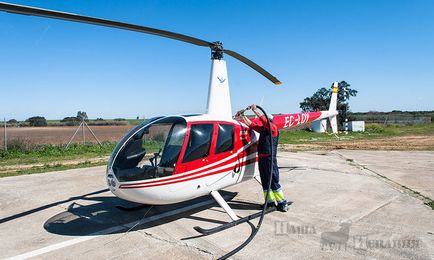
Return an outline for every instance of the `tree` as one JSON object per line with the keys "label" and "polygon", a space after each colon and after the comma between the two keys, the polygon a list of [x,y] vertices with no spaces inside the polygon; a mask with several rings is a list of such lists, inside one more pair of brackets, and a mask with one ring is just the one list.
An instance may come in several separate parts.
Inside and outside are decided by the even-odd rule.
{"label": "tree", "polygon": [[[331,88],[327,89],[325,88],[321,88],[310,97],[305,98],[300,104],[300,108],[305,112],[311,112],[321,110],[328,110],[330,101],[331,92]],[[347,113],[350,111],[348,101],[350,97],[354,97],[357,95],[358,91],[350,88],[350,84],[345,81],[340,81],[338,88],[337,109],[339,112],[338,118],[338,122],[344,122]],[[345,96],[347,97],[345,101]]]}
{"label": "tree", "polygon": [[78,111],[77,113],[77,117],[80,121],[83,120],[88,120],[88,117],[86,112],[84,111]]}
{"label": "tree", "polygon": [[81,122],[79,118],[75,117],[66,117],[62,119],[61,122],[66,123],[66,125],[71,126],[77,125]]}
{"label": "tree", "polygon": [[47,121],[44,117],[38,116],[33,116],[35,117],[31,117],[26,120],[26,122],[29,122],[29,125],[32,126],[38,126],[36,127],[43,126],[47,126]]}
{"label": "tree", "polygon": [[16,119],[11,119],[7,121],[7,124],[11,126],[18,126],[18,122],[19,123]]}

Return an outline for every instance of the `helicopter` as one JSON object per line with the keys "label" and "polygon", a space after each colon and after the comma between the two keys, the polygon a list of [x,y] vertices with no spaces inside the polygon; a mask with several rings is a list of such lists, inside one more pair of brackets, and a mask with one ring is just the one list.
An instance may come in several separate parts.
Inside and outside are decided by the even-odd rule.
{"label": "helicopter", "polygon": [[[206,195],[211,195],[233,221],[240,221],[238,217],[218,191],[252,179],[259,180],[257,145],[259,134],[252,130],[237,116],[233,116],[232,112],[226,61],[222,58],[226,54],[244,63],[277,85],[282,83],[267,71],[249,59],[236,52],[223,48],[221,41],[210,42],[181,34],[138,25],[21,5],[0,2],[0,11],[24,15],[36,16],[90,24],[128,30],[172,39],[211,49],[211,66],[206,113],[201,114],[162,116],[151,118],[132,128],[117,144],[108,161],[106,173],[107,186],[114,195],[125,200],[148,205],[161,205],[182,202]],[[333,133],[337,133],[337,99],[338,85],[336,81],[333,85],[329,110],[321,111],[274,115],[273,120],[279,130],[292,128],[318,120],[329,119]],[[251,121],[260,120],[252,117]]]}

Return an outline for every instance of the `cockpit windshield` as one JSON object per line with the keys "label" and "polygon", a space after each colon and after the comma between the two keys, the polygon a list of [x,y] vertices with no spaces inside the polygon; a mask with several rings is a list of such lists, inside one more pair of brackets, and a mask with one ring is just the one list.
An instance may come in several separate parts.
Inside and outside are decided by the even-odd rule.
{"label": "cockpit windshield", "polygon": [[186,123],[184,119],[179,117],[170,117],[159,119],[150,124],[139,127],[129,133],[119,144],[118,153],[113,155],[113,171],[119,181],[131,181],[148,179],[169,176],[172,174],[181,151],[186,132]]}

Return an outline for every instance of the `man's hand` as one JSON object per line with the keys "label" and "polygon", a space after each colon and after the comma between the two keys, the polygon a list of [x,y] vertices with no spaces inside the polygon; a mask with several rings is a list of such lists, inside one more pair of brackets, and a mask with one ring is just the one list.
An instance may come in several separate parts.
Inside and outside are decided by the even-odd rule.
{"label": "man's hand", "polygon": [[244,115],[245,110],[243,109],[239,111],[236,113],[237,114],[235,115],[240,117]]}
{"label": "man's hand", "polygon": [[261,112],[260,114],[258,110],[257,111],[257,106],[254,104],[253,103],[250,107],[256,116],[259,117],[261,116]]}

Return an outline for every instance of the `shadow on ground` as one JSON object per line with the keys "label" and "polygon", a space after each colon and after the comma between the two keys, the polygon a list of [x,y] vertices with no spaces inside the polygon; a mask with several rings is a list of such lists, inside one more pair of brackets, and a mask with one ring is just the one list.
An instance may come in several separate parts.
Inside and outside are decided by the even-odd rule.
{"label": "shadow on ground", "polygon": [[61,205],[61,204],[77,200],[93,200],[92,196],[91,198],[90,196],[103,193],[109,191],[109,189],[103,189],[101,190],[82,195],[78,196],[71,197],[67,199],[55,202],[38,207],[33,209],[16,214],[0,219],[0,224],[23,217],[33,214],[46,209],[52,208],[52,207]]}
{"label": "shadow on ground", "polygon": [[[118,233],[123,233],[129,230],[140,230],[174,221],[183,218],[188,218],[203,222],[219,224],[227,223],[222,221],[195,216],[192,216],[196,213],[213,207],[217,205],[211,196],[204,196],[188,201],[180,203],[168,205],[154,206],[141,205],[124,201],[115,197],[104,197],[91,197],[92,201],[96,201],[96,203],[89,205],[81,205],[75,201],[67,210],[52,217],[45,222],[44,227],[48,232],[62,235],[77,236],[100,235]],[[259,210],[261,206],[260,204],[251,203],[239,201],[234,201],[229,203],[233,209],[246,210]],[[228,201],[233,199],[238,193],[233,192],[221,191],[221,195]],[[120,207],[135,209],[131,210],[120,209]]]}

